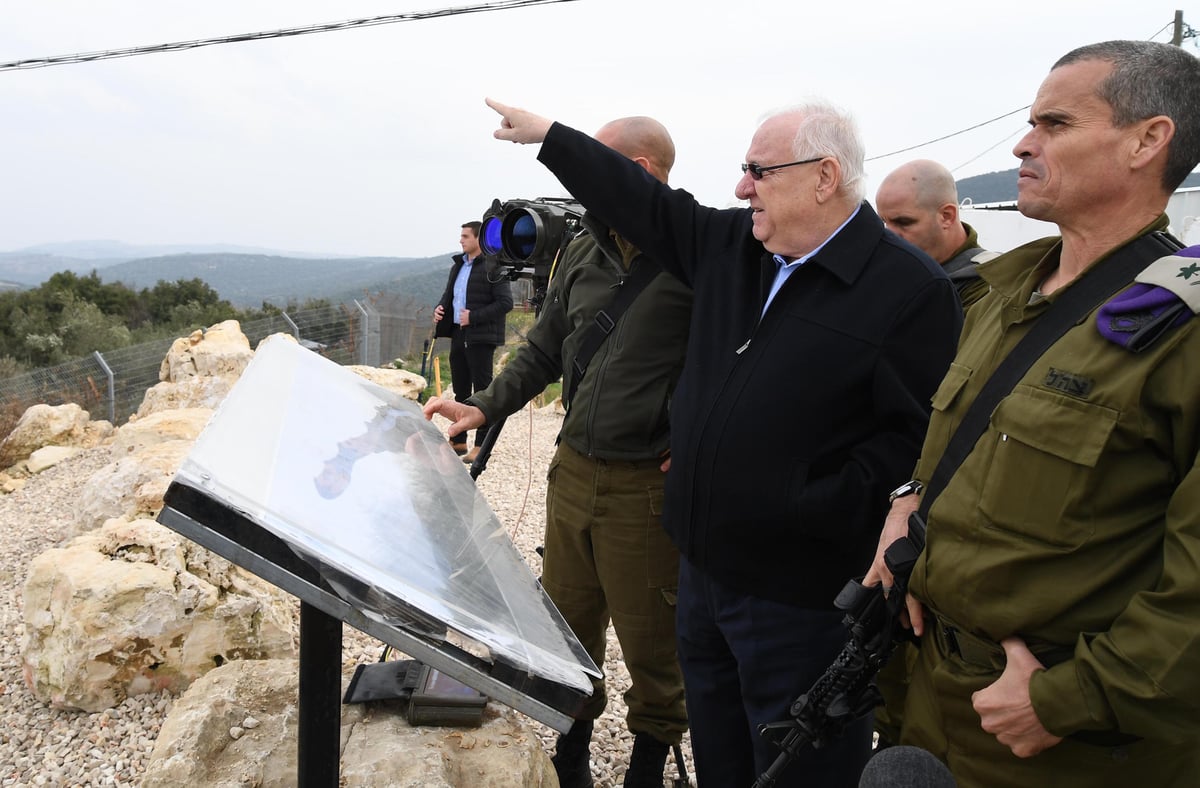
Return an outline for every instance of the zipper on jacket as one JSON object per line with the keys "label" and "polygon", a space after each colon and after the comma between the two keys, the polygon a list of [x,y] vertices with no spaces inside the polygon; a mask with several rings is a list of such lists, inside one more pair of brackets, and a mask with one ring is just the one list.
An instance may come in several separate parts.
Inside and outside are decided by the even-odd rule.
{"label": "zipper on jacket", "polygon": [[740,355],[750,346],[752,339],[747,339],[745,343],[734,351],[736,355]]}

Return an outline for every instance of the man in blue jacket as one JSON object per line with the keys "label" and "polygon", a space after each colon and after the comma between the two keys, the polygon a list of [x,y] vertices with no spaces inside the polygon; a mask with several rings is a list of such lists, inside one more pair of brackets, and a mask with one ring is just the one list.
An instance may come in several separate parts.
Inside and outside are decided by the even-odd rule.
{"label": "man in blue jacket", "polygon": [[[666,483],[663,524],[681,553],[677,632],[697,773],[702,786],[750,785],[779,753],[755,731],[760,724],[789,719],[788,705],[825,670],[847,639],[833,600],[848,578],[864,573],[871,562],[889,492],[911,475],[927,424],[931,397],[954,353],[962,318],[954,287],[936,263],[889,232],[863,198],[863,147],[851,118],[823,102],[788,108],[763,120],[752,140],[734,193],[750,207],[720,210],[699,205],[690,194],[664,185],[590,137],[523,110],[488,102],[503,117],[497,139],[542,144],[539,158],[588,210],[693,288],[695,297],[686,362],[671,408],[671,468]],[[855,786],[870,749],[871,720],[865,717],[827,747],[803,754],[776,785]]]}

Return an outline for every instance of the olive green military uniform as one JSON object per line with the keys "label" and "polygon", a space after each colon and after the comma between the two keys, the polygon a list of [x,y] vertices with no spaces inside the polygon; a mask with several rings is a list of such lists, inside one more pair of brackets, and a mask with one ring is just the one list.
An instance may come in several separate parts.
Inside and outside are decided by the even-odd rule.
{"label": "olive green military uniform", "polygon": [[[571,399],[548,474],[543,586],[597,666],[604,666],[608,625],[611,618],[632,683],[624,695],[629,730],[669,744],[678,744],[687,728],[684,686],[676,653],[675,616],[680,556],[661,524],[664,475],[660,468],[670,446],[668,407],[683,365],[692,304],[692,290],[665,272],[655,277],[617,320],[609,336],[592,357]],[[570,243],[549,287],[544,308],[522,347],[486,390],[469,398],[491,421],[510,415],[572,367],[597,312],[609,306],[616,289],[632,270],[651,261],[588,214],[583,221],[589,232]],[[606,706],[605,682],[598,679],[578,718],[588,720],[598,718]]]}
{"label": "olive green military uniform", "polygon": [[996,253],[985,250],[979,244],[977,231],[967,223],[961,222],[967,234],[967,238],[948,260],[942,263],[943,269],[951,279],[957,290],[964,311],[982,298],[989,291],[989,285],[979,274],[977,266],[996,257]]}
{"label": "olive green military uniform", "polygon": [[[1094,311],[1045,353],[994,411],[988,429],[931,509],[927,547],[912,576],[911,590],[931,612],[906,703],[902,742],[926,747],[947,762],[961,786],[1194,786],[1200,778],[1200,419],[1200,320],[1191,319],[1137,354],[1100,335]],[[1061,246],[1056,238],[1023,246],[982,267],[992,292],[969,311],[959,352],[939,390],[916,477],[927,482],[952,433],[990,375],[1058,293],[1043,299],[1033,291],[1056,266]],[[981,728],[970,694],[993,683],[1004,669],[1000,639],[1020,636],[1048,668],[1033,675],[1029,688],[1035,713],[1049,732],[1067,739],[1033,758],[1019,759]],[[1142,233],[1166,226],[1164,216]],[[1181,265],[1179,292],[1188,285]]]}
{"label": "olive green military uniform", "polygon": [[[909,676],[917,662],[917,649],[913,643],[904,643],[899,646],[890,660],[876,675],[876,685],[882,696],[882,704],[875,709],[874,729],[879,736],[881,747],[898,743]],[[967,233],[966,240],[942,266],[954,284],[964,312],[988,293],[990,286],[980,275],[978,266],[998,257],[997,253],[983,249],[979,244],[977,231],[965,221],[961,223]]]}

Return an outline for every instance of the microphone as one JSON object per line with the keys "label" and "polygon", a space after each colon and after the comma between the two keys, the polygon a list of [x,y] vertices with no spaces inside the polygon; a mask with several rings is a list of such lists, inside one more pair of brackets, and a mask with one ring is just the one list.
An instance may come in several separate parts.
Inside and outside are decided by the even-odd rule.
{"label": "microphone", "polygon": [[859,788],[956,788],[956,782],[947,767],[931,753],[921,748],[910,746],[892,746],[877,752],[868,762],[860,778]]}

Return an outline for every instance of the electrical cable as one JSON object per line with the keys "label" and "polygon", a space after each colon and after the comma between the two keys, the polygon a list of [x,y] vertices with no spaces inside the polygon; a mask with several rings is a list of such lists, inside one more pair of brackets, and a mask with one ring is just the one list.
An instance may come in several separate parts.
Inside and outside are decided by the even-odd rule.
{"label": "electrical cable", "polygon": [[1016,135],[1024,132],[1027,128],[1023,126],[1018,128],[1000,140],[983,151],[955,167],[950,170],[953,173],[972,163],[1006,142]]}
{"label": "electrical cable", "polygon": [[491,11],[507,10],[529,6],[569,2],[574,0],[496,0],[481,5],[465,6],[356,19],[291,28],[152,45],[13,61],[0,64],[0,71],[25,70],[74,63],[88,62],[157,53],[180,51],[215,45],[295,36],[349,29]]}
{"label": "electrical cable", "polygon": [[[1031,108],[1032,104],[1030,104],[991,119],[929,141],[864,159],[865,162],[870,162],[907,152],[943,141],[990,124],[1017,113]],[[956,168],[956,170],[974,161],[996,147],[1004,141],[1002,141],[993,145],[975,157]],[[1145,40],[1149,41],[1174,24],[1173,20],[1165,25]],[[1189,26],[1185,25],[1187,32],[1183,37],[1187,38],[1197,35]],[[1011,133],[1005,140],[1012,137]]]}
{"label": "electrical cable", "polygon": [[1021,107],[964,129],[921,143],[876,156],[870,157],[863,160],[869,162],[885,158],[943,141],[990,124],[1030,108],[1032,104]]}

